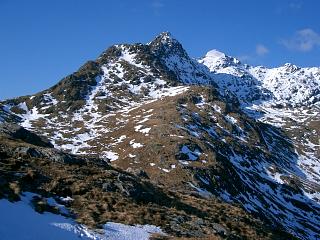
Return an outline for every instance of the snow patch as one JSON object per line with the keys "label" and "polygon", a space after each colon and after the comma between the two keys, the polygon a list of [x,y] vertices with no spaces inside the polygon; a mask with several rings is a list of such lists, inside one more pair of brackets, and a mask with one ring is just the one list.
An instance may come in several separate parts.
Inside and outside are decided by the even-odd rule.
{"label": "snow patch", "polygon": [[137,143],[136,144],[135,139],[134,139],[130,141],[130,145],[134,148],[139,148],[143,147],[143,144],[139,143]]}
{"label": "snow patch", "polygon": [[[40,118],[44,118],[48,116],[48,114],[43,114],[39,113],[38,109],[37,107],[33,107],[30,111],[28,110],[27,111],[27,113],[19,115],[21,116],[23,120],[20,124],[23,127],[27,129],[32,129],[32,121],[38,120]],[[25,106],[25,108],[23,105],[24,109],[25,109],[29,109]],[[21,104],[20,106],[22,106]]]}
{"label": "snow patch", "polygon": [[113,161],[117,160],[119,157],[117,153],[110,151],[106,151],[104,153],[103,151],[102,157],[105,159],[109,159],[107,160]]}
{"label": "snow patch", "polygon": [[109,222],[104,226],[105,232],[105,236],[107,236],[106,240],[148,240],[151,236],[151,234],[156,234],[165,235],[165,233],[160,228],[153,225],[137,225],[131,226],[119,223]]}

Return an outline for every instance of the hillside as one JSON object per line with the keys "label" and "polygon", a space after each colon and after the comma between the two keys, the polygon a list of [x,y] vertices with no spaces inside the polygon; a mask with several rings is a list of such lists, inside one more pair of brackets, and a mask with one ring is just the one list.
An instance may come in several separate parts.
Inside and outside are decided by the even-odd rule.
{"label": "hillside", "polygon": [[67,215],[92,229],[99,229],[107,222],[158,226],[170,238],[210,239],[214,236],[218,239],[320,239],[320,183],[320,151],[319,147],[320,123],[320,67],[300,68],[290,63],[277,68],[255,67],[243,64],[237,59],[215,50],[209,51],[203,58],[194,59],[189,56],[180,43],[168,33],[163,33],[147,44],[121,44],[110,47],[95,60],[87,63],[52,87],[36,94],[0,102],[1,140],[0,165],[2,190],[0,197],[15,201],[20,199],[23,192],[30,192],[48,198],[69,197],[74,200],[63,205],[73,214]]}

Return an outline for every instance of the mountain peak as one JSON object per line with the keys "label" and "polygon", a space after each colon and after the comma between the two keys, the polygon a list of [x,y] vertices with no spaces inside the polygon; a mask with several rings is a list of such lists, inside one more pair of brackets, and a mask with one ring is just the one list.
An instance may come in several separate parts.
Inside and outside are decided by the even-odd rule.
{"label": "mountain peak", "polygon": [[286,63],[282,66],[289,72],[294,72],[300,69],[301,68],[291,63]]}
{"label": "mountain peak", "polygon": [[212,58],[220,58],[225,57],[227,56],[223,53],[215,49],[211,49],[213,50],[208,51],[205,56],[205,57]]}
{"label": "mountain peak", "polygon": [[212,71],[217,68],[223,68],[229,66],[241,64],[239,63],[241,62],[237,59],[233,57],[226,55],[226,54],[215,49],[213,49],[206,53],[206,54],[203,58],[199,60],[199,62],[204,64],[205,65]]}
{"label": "mountain peak", "polygon": [[170,32],[163,32],[161,33],[155,37],[155,39],[151,41],[148,45],[152,47],[157,49],[163,47],[170,48],[175,47],[182,48],[182,46],[177,39],[174,38]]}
{"label": "mountain peak", "polygon": [[170,32],[162,32],[152,41],[148,44],[154,52],[159,52],[167,54],[169,53],[176,52],[183,52],[184,55],[185,53],[185,51],[184,51],[182,46],[179,41],[174,38]]}
{"label": "mountain peak", "polygon": [[174,38],[170,32],[166,31],[164,32],[162,32],[158,35],[156,37],[150,44],[154,43],[155,42],[161,43],[164,44],[168,44],[176,42],[179,42],[175,39]]}
{"label": "mountain peak", "polygon": [[158,36],[159,37],[166,41],[171,40],[173,39],[172,34],[170,32],[166,31],[165,32],[161,32]]}

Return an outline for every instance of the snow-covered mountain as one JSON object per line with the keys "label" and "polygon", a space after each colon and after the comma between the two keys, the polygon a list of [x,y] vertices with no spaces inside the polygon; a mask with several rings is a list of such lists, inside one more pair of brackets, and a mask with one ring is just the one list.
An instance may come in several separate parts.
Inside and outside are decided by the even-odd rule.
{"label": "snow-covered mountain", "polygon": [[253,103],[260,104],[263,100],[269,104],[285,106],[293,106],[310,105],[319,102],[320,98],[320,67],[305,68],[301,68],[289,63],[277,68],[267,68],[262,66],[254,67],[242,63],[237,59],[226,55],[216,50],[211,50],[202,58],[197,61],[207,66],[221,89],[227,89],[236,95],[242,103]]}
{"label": "snow-covered mountain", "polygon": [[[302,68],[289,64],[276,68],[255,67],[243,64],[238,60],[216,50],[209,51],[203,58],[194,59],[189,56],[180,43],[168,33],[163,33],[147,44],[121,44],[110,47],[94,61],[89,61],[77,71],[63,79],[54,86],[37,94],[4,101],[0,103],[0,121],[17,123],[35,133],[47,137],[57,149],[79,155],[100,158],[109,162],[113,166],[127,172],[142,172],[152,183],[168,191],[177,193],[188,209],[206,206],[214,211],[218,207],[211,202],[218,200],[229,206],[240,206],[254,219],[258,219],[266,225],[269,233],[265,236],[255,230],[255,238],[271,239],[278,230],[283,230],[301,239],[316,239],[320,237],[320,194],[320,152],[319,148],[320,122],[320,68]],[[192,212],[191,220],[185,217],[169,219],[169,214],[161,220],[151,220],[146,224],[166,226],[165,230],[174,236],[195,237],[208,237],[220,231],[209,223],[218,221],[230,236],[244,238],[251,235],[242,230],[234,230],[238,220],[242,223],[243,214],[239,209],[231,212],[224,208],[221,213],[227,220],[217,218],[211,210],[206,216]],[[237,221],[230,220],[228,216],[239,216]],[[99,215],[99,221],[108,220]],[[78,210],[78,204],[70,207]],[[200,218],[203,223],[195,225]],[[142,224],[134,221],[130,224]]]}

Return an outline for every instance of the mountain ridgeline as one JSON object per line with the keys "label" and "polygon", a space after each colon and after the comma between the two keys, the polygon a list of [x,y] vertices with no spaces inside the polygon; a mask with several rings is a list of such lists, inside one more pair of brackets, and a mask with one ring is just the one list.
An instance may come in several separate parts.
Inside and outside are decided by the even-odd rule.
{"label": "mountain ridgeline", "polygon": [[[75,200],[66,205],[73,214],[69,216],[90,227],[96,228],[109,221],[131,224],[152,224],[160,227],[167,235],[154,238],[163,239],[320,239],[320,141],[320,67],[301,68],[289,63],[277,68],[256,67],[241,63],[238,59],[215,50],[210,51],[200,59],[191,58],[180,43],[165,31],[148,44],[121,44],[110,47],[95,60],[86,63],[76,71],[48,89],[31,96],[25,96],[0,102],[0,157],[6,164],[0,162],[0,185],[4,186],[0,192],[0,197],[17,200],[21,192],[28,191],[40,194],[44,197],[70,197]],[[14,175],[15,170],[26,174]]]}

